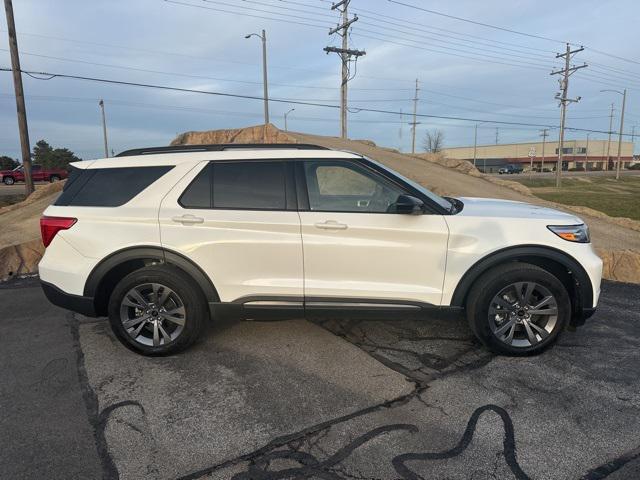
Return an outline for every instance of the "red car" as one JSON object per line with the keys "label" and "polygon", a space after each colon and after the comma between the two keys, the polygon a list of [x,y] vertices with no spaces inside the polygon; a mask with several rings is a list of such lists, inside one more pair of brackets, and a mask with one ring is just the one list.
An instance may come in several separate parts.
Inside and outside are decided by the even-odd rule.
{"label": "red car", "polygon": [[[32,178],[34,182],[53,182],[68,178],[68,172],[63,169],[46,169],[39,165],[32,165]],[[12,170],[0,170],[0,180],[7,185],[12,185],[16,182],[24,182],[24,171],[22,165]]]}

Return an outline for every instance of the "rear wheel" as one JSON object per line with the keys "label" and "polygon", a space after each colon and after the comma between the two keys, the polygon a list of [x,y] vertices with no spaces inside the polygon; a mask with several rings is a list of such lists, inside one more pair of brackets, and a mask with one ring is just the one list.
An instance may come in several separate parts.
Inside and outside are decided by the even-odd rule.
{"label": "rear wheel", "polygon": [[3,181],[6,185],[12,185],[16,182],[15,181],[12,177],[5,177],[4,176]]}
{"label": "rear wheel", "polygon": [[467,303],[467,318],[472,329],[478,338],[489,348],[498,353],[513,355],[529,355],[541,352],[555,341],[570,319],[571,313],[571,303],[565,287],[555,276],[543,269],[533,265],[522,263],[510,263],[491,270],[480,277],[476,282],[469,295]]}
{"label": "rear wheel", "polygon": [[198,287],[189,276],[178,270],[167,266],[151,266],[130,273],[117,284],[110,298],[108,309],[111,326],[114,333],[125,346],[143,355],[166,355],[176,353],[188,347],[200,337],[208,314],[207,304]]}
{"label": "rear wheel", "polygon": [[57,175],[51,175],[49,179],[50,183],[54,183],[55,182],[60,181],[60,177]]}

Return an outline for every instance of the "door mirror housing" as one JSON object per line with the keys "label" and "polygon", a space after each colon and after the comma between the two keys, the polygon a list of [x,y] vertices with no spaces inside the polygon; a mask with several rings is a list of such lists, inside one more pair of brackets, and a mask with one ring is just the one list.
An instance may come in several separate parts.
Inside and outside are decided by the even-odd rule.
{"label": "door mirror housing", "polygon": [[424,202],[418,198],[408,195],[399,195],[395,203],[391,205],[395,212],[396,213],[401,214],[420,215],[424,213],[425,209]]}

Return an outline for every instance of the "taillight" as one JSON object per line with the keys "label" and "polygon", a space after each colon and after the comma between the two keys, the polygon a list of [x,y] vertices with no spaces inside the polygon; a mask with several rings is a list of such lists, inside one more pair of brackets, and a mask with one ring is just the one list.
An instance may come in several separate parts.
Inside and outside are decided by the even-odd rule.
{"label": "taillight", "polygon": [[77,222],[77,218],[65,217],[53,217],[43,216],[40,220],[41,233],[44,246],[48,247],[57,233],[62,230],[66,230],[72,227]]}

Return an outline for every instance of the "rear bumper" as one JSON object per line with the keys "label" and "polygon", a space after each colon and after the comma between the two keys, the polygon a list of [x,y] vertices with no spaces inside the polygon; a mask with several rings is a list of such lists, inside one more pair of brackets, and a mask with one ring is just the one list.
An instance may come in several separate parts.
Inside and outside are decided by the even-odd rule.
{"label": "rear bumper", "polygon": [[54,305],[88,316],[93,317],[97,316],[95,310],[94,301],[94,297],[89,297],[70,294],[63,291],[54,285],[41,280],[41,286],[48,300]]}

